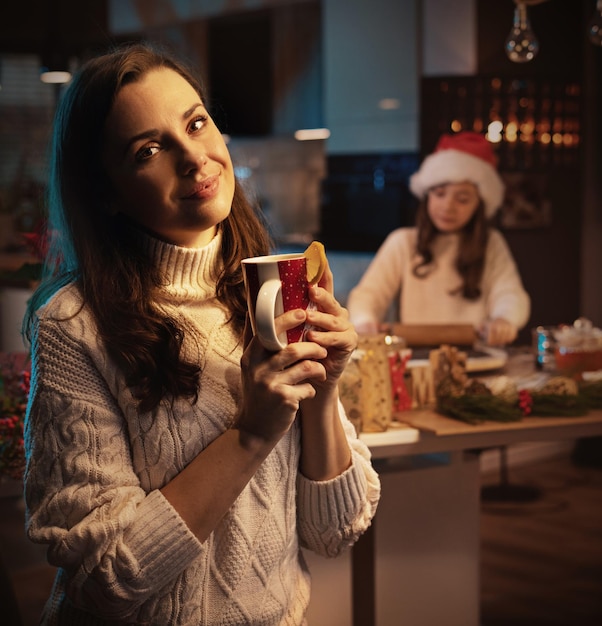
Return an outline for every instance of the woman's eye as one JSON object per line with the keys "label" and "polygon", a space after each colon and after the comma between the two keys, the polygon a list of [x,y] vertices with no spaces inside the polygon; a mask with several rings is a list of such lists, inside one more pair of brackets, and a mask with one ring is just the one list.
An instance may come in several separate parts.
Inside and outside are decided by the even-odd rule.
{"label": "woman's eye", "polygon": [[140,161],[148,159],[158,152],[159,148],[155,145],[151,145],[149,146],[145,146],[136,152],[135,158]]}
{"label": "woman's eye", "polygon": [[197,117],[191,121],[189,128],[190,132],[195,132],[201,129],[205,124],[207,120],[207,116],[199,116]]}

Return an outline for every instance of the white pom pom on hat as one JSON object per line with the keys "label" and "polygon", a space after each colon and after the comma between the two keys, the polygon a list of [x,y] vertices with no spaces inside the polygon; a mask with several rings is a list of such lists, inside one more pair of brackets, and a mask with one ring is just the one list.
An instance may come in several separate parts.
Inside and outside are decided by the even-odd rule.
{"label": "white pom pom on hat", "polygon": [[431,188],[447,183],[471,182],[477,186],[480,195],[484,202],[486,216],[491,219],[503,202],[505,186],[497,170],[497,160],[490,143],[482,134],[469,131],[464,131],[456,134],[445,134],[441,136],[433,153],[425,158],[419,170],[410,177],[410,189],[415,196],[422,199]]}

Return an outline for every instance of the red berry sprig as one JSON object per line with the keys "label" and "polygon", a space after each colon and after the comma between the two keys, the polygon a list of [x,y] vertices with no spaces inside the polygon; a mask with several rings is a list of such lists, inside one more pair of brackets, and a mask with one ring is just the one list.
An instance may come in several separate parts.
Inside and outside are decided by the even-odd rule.
{"label": "red berry sprig", "polygon": [[528,416],[532,411],[533,399],[531,394],[527,389],[523,389],[519,391],[519,399],[518,403],[523,415]]}

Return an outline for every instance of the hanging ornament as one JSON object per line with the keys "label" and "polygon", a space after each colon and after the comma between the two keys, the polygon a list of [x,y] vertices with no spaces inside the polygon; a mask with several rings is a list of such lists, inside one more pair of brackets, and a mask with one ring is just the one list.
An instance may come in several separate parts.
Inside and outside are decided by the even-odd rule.
{"label": "hanging ornament", "polygon": [[539,49],[539,43],[531,28],[527,12],[527,7],[525,3],[519,1],[514,10],[513,24],[505,43],[505,50],[506,54],[511,61],[517,63],[524,63],[533,60],[538,53]]}

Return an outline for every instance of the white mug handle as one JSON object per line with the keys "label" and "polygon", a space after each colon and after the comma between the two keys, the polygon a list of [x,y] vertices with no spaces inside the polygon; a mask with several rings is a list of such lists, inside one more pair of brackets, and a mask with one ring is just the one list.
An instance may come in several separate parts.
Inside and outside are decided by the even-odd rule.
{"label": "white mug handle", "polygon": [[281,311],[276,311],[277,298],[282,286],[281,281],[275,278],[268,280],[262,284],[258,292],[255,311],[256,331],[259,338],[262,344],[267,350],[278,351],[286,347],[288,343],[287,340],[286,331],[277,336],[275,326],[275,317],[283,312]]}

